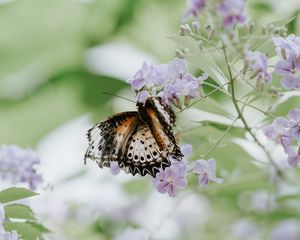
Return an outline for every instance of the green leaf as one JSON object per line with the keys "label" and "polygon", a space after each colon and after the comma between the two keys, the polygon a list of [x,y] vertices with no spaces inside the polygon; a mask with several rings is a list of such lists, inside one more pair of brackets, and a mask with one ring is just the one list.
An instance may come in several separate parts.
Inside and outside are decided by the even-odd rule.
{"label": "green leaf", "polygon": [[[200,121],[199,123],[204,126],[208,126],[213,127],[217,129],[222,131],[226,131],[228,129],[229,125],[207,120],[208,121]],[[243,137],[245,133],[245,130],[242,128],[237,127],[233,126],[231,126],[229,132],[227,132],[237,137]]]}
{"label": "green leaf", "polygon": [[35,220],[35,217],[33,212],[30,207],[29,207],[25,205],[19,204],[12,204],[5,207],[5,216],[8,218],[26,219],[31,220]]}
{"label": "green leaf", "polygon": [[29,224],[33,227],[38,230],[42,233],[50,233],[51,231],[47,228],[41,224],[36,222],[26,222]]}
{"label": "green leaf", "polygon": [[26,222],[7,222],[3,224],[6,231],[10,231],[14,230],[18,232],[19,235],[21,235],[21,239],[24,240],[40,240],[44,239],[41,233],[38,229],[34,227],[30,224]]}
{"label": "green leaf", "polygon": [[38,194],[27,189],[25,188],[13,187],[4,190],[0,192],[0,202],[3,203],[9,202],[31,197],[37,195],[39,195]]}

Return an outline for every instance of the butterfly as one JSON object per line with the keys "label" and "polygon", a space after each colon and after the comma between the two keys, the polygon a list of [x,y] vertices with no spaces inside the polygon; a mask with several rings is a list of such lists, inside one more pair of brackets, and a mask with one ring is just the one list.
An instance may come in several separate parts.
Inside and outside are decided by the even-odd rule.
{"label": "butterfly", "polygon": [[133,175],[138,174],[145,176],[147,173],[154,177],[158,171],[171,165],[170,158],[180,161],[183,156],[177,143],[172,129],[175,125],[175,115],[170,106],[163,103],[161,97],[150,97],[144,103],[137,103],[137,111],[131,111],[118,113],[96,124],[88,131],[87,136],[89,143],[84,159],[85,165],[87,158],[96,161],[100,168],[106,167],[110,167],[111,162],[116,161],[120,168]]}

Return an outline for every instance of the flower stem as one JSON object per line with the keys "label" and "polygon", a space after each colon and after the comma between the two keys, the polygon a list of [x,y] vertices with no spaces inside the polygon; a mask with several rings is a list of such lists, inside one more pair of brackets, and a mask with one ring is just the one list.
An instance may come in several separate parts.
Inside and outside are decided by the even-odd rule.
{"label": "flower stem", "polygon": [[232,97],[232,101],[237,112],[238,116],[239,119],[243,122],[245,130],[251,135],[253,139],[257,144],[265,153],[270,163],[271,163],[275,170],[279,177],[283,178],[283,174],[282,172],[273,160],[270,154],[265,148],[252,131],[244,117],[241,110],[238,105],[238,102],[236,98],[234,84],[235,78],[233,77],[229,61],[226,49],[226,46],[223,44],[222,50],[224,55],[229,75],[229,84],[231,92]]}

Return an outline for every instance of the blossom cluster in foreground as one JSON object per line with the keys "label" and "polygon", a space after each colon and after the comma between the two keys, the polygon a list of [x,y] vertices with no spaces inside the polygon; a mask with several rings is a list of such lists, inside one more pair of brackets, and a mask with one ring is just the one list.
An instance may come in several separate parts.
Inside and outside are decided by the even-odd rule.
{"label": "blossom cluster in foreground", "polygon": [[27,183],[31,190],[35,190],[42,182],[42,176],[38,173],[37,173],[35,168],[40,162],[40,160],[35,153],[35,152],[30,149],[23,149],[15,145],[4,145],[0,147],[0,178],[4,181],[8,181],[13,184],[22,183]]}
{"label": "blossom cluster in foreground", "polygon": [[[185,188],[188,183],[187,178],[189,171],[189,165],[187,159],[191,154],[192,150],[192,145],[183,145],[181,148],[182,154],[183,152],[184,157],[180,163],[176,159],[171,159],[171,165],[163,170],[161,169],[156,175],[154,179],[154,185],[158,191],[158,192],[163,193],[168,193],[170,197],[175,197],[176,195],[177,188]],[[194,174],[198,176],[199,186],[205,186],[211,181],[215,182],[219,184],[223,182],[223,179],[216,177],[216,163],[214,159],[204,160],[201,159],[194,162],[192,169]]]}
{"label": "blossom cluster in foreground", "polygon": [[208,75],[204,74],[199,77],[195,77],[188,72],[187,60],[183,59],[176,58],[167,64],[154,65],[150,64],[144,63],[139,71],[129,81],[133,89],[137,94],[137,98],[138,102],[145,102],[145,100],[151,96],[157,96],[161,97],[164,102],[169,105],[173,104],[181,109],[180,95],[184,97],[184,104],[188,106],[190,99],[195,98],[200,96],[199,90],[203,81],[207,79]]}
{"label": "blossom cluster in foreground", "polygon": [[264,134],[266,135],[268,139],[273,141],[279,144],[281,144],[285,152],[288,156],[288,163],[292,166],[297,166],[300,161],[300,109],[294,109],[288,112],[288,118],[280,117],[276,118],[271,124],[264,127],[263,130]]}

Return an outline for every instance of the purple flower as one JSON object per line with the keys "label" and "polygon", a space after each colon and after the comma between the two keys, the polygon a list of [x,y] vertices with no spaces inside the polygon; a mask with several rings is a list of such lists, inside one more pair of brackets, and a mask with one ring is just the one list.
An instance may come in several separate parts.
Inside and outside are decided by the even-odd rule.
{"label": "purple flower", "polygon": [[184,17],[184,20],[187,20],[189,17],[194,16],[192,17],[197,17],[198,12],[205,7],[205,0],[187,0],[188,9]]}
{"label": "purple flower", "polygon": [[42,183],[42,176],[37,173],[35,169],[36,165],[40,163],[40,159],[37,156],[32,150],[28,149],[26,150],[14,145],[8,146],[4,145],[0,147],[0,178],[3,180],[7,180],[15,184],[20,182],[27,183],[32,190],[36,189],[38,185]]}
{"label": "purple flower", "polygon": [[166,104],[170,104],[170,102],[175,102],[175,103],[180,100],[178,100],[179,96],[183,96],[189,99],[199,97],[199,89],[203,81],[208,78],[208,76],[205,72],[201,77],[196,78],[192,75],[189,73],[184,73],[186,74],[179,76],[182,78],[179,78],[174,82],[168,85],[160,95]]}
{"label": "purple flower", "polygon": [[294,109],[290,111],[289,111],[288,115],[290,126],[290,135],[297,140],[299,145],[300,145],[300,109]]}
{"label": "purple flower", "polygon": [[168,193],[170,197],[174,197],[176,196],[177,188],[185,188],[187,185],[188,166],[187,157],[191,154],[192,150],[192,146],[187,144],[187,145],[182,145],[181,150],[184,156],[182,160],[180,161],[179,161],[171,156],[169,157],[171,162],[171,165],[163,170],[161,168],[160,170],[156,175],[153,181],[154,181],[154,185],[158,191],[158,192],[163,193]]}
{"label": "purple flower", "polygon": [[149,92],[145,90],[143,90],[139,92],[137,96],[137,101],[140,102],[144,104],[145,102],[150,96]]}
{"label": "purple flower", "polygon": [[283,77],[281,83],[284,88],[288,90],[294,89],[299,91],[300,87],[300,38],[293,35],[289,35],[285,40],[281,37],[273,37],[273,42],[276,47],[276,51],[278,55],[281,59],[277,63],[275,67],[275,73]]}
{"label": "purple flower", "polygon": [[219,11],[223,19],[223,23],[224,27],[231,29],[236,23],[243,23],[247,20],[247,16],[246,18],[244,10],[245,8],[245,2],[241,0],[224,0],[222,4],[219,7]]}
{"label": "purple flower", "polygon": [[294,109],[288,112],[288,119],[281,117],[275,119],[272,124],[263,127],[263,131],[268,139],[280,144],[283,146],[285,152],[288,156],[288,161],[289,165],[295,167],[300,163],[300,109]]}
{"label": "purple flower", "polygon": [[282,117],[279,117],[275,119],[272,124],[268,125],[267,125],[262,129],[264,133],[268,139],[280,144],[282,144],[282,145],[286,152],[288,151],[288,147],[292,140],[292,139],[288,133],[289,123],[287,119]]}
{"label": "purple flower", "polygon": [[275,73],[283,77],[281,84],[285,89],[290,90],[294,89],[299,91],[300,87],[300,55],[291,54],[286,60],[280,60],[275,66]]}
{"label": "purple flower", "polygon": [[278,55],[279,56],[283,59],[286,59],[292,55],[299,55],[300,53],[300,37],[297,37],[293,34],[290,35],[285,38],[287,39],[285,39],[281,37],[274,37],[272,38],[273,42],[276,47],[276,51]]}
{"label": "purple flower", "polygon": [[163,71],[165,70],[165,66],[163,65],[158,66],[150,65],[146,63],[143,63],[142,67],[129,81],[131,84],[133,89],[138,91],[139,90],[143,89],[145,87],[149,88],[156,85],[157,86],[162,86],[165,80],[165,75],[166,75]]}
{"label": "purple flower", "polygon": [[299,239],[300,233],[299,229],[299,225],[300,223],[298,221],[290,219],[291,220],[285,220],[278,223],[273,229],[271,233],[271,240],[295,240]]}
{"label": "purple flower", "polygon": [[216,175],[216,163],[214,159],[210,159],[208,160],[197,160],[193,168],[193,172],[198,175],[199,179],[199,185],[201,186],[205,186],[211,181],[215,182],[219,184],[223,182],[224,180],[221,178],[217,178]]}
{"label": "purple flower", "polygon": [[154,180],[154,184],[159,193],[165,193],[167,192],[171,197],[175,197],[177,188],[185,188],[187,185],[187,179],[186,179],[188,170],[187,172],[186,170],[187,168],[185,164],[175,163],[168,167],[163,170],[162,169],[157,173],[155,178]]}
{"label": "purple flower", "polygon": [[272,76],[271,75],[268,71],[268,66],[267,59],[266,55],[262,53],[257,51],[253,52],[249,51],[246,51],[246,62],[247,66],[251,68],[251,69],[254,73],[254,76],[258,77],[260,79],[264,80],[266,84],[272,80]]}
{"label": "purple flower", "polygon": [[120,173],[120,168],[118,164],[118,162],[114,161],[113,160],[110,164],[110,168],[111,174],[116,175]]}
{"label": "purple flower", "polygon": [[150,239],[149,235],[146,231],[142,229],[137,229],[130,228],[126,229],[113,239],[116,240],[148,240]]}

